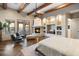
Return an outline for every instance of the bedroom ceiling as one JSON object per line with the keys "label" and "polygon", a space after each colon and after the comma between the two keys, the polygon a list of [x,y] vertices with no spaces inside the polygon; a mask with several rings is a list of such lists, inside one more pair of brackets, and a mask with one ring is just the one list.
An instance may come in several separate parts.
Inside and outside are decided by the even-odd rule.
{"label": "bedroom ceiling", "polygon": [[[68,3],[37,3],[37,7],[36,8],[36,3],[0,3],[0,6],[2,6],[2,8],[7,9],[8,8],[13,9],[19,12],[19,13],[23,12],[29,15],[34,15],[35,14],[35,10],[38,14],[50,13],[49,12],[55,11],[56,8],[56,11],[58,7],[58,9],[62,8],[61,6],[66,7],[72,4]],[[63,6],[64,5],[66,6]],[[60,7],[60,8],[59,8],[59,7]]]}

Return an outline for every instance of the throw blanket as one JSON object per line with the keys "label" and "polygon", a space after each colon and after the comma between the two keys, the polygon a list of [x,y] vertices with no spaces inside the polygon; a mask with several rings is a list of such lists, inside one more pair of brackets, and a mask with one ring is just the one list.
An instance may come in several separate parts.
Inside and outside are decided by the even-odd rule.
{"label": "throw blanket", "polygon": [[54,49],[51,49],[51,48],[41,44],[42,45],[40,45],[34,50],[36,51],[38,55],[49,56],[64,56],[64,54],[63,54],[58,51]]}

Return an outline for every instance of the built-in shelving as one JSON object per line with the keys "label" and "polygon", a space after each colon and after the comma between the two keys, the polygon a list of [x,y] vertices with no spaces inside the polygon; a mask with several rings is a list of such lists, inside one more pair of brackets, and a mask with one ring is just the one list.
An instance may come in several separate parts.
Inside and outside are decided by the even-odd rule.
{"label": "built-in shelving", "polygon": [[47,33],[50,33],[58,35],[62,35],[62,24],[63,20],[62,22],[62,16],[60,15],[56,15],[58,16],[51,16],[46,18],[46,21],[44,19],[44,22],[46,22],[45,24],[47,28]]}

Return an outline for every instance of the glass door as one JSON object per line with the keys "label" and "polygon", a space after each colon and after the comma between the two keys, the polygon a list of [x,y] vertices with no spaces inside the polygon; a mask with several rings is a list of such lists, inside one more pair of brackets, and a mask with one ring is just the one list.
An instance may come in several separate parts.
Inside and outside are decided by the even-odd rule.
{"label": "glass door", "polygon": [[25,26],[25,30],[27,35],[30,34],[30,27],[27,23]]}
{"label": "glass door", "polygon": [[21,35],[25,35],[28,34],[26,35],[30,34],[30,25],[26,22],[19,22],[18,25],[18,31]]}
{"label": "glass door", "polygon": [[18,31],[21,35],[23,31],[23,23],[19,23],[18,26]]}
{"label": "glass door", "polygon": [[10,34],[16,33],[15,32],[15,23],[13,22],[14,23],[10,23],[10,28],[9,26],[10,30]]}

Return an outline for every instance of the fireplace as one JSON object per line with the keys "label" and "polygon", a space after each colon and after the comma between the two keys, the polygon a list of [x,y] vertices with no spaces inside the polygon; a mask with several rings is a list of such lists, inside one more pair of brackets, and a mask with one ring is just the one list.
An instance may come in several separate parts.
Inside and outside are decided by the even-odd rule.
{"label": "fireplace", "polygon": [[41,36],[44,36],[45,32],[44,26],[33,26],[33,34]]}
{"label": "fireplace", "polygon": [[40,33],[40,28],[35,28],[35,33]]}

